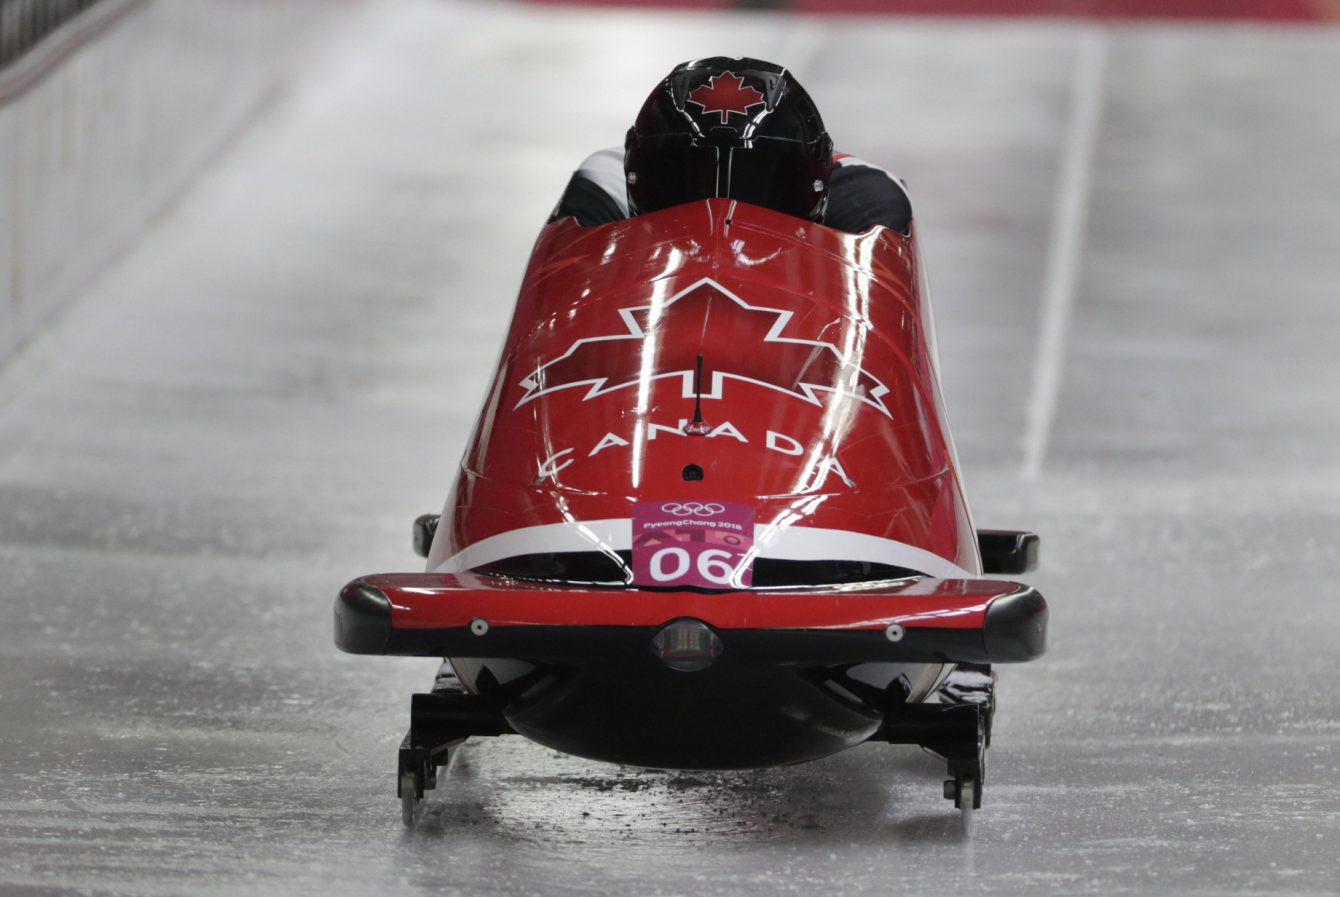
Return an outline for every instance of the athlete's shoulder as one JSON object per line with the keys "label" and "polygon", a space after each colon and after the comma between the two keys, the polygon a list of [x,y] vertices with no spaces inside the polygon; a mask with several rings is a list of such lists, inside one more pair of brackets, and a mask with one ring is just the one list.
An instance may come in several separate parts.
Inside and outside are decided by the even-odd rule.
{"label": "athlete's shoulder", "polygon": [[596,151],[587,157],[575,171],[549,220],[573,216],[585,227],[629,218],[629,208],[624,177],[623,148],[613,147]]}

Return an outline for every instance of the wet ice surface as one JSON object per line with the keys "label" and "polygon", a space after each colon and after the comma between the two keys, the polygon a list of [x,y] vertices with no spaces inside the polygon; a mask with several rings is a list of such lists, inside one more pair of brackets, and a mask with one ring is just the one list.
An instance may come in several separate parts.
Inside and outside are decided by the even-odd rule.
{"label": "wet ice surface", "polygon": [[[1340,119],[1326,89],[1340,74],[1335,31],[1127,28],[1112,32],[1089,232],[1051,448],[1038,482],[1020,476],[1052,202],[1080,33],[1074,26],[842,22],[793,28],[779,18],[600,17],[433,4],[375,6],[329,63],[300,87],[30,356],[0,376],[0,554],[5,609],[0,641],[0,893],[193,894],[888,894],[1335,894],[1340,891],[1340,696],[1332,686],[1340,632],[1333,577],[1340,540],[1340,403],[1335,403]],[[822,104],[840,145],[904,173],[914,190],[934,281],[946,390],[979,525],[1031,525],[1044,534],[1044,568],[1030,578],[1052,600],[1052,653],[1036,664],[1004,669],[989,782],[974,841],[962,842],[934,760],[909,749],[869,746],[802,767],[731,774],[644,772],[568,758],[518,739],[480,739],[463,749],[414,832],[401,829],[392,773],[411,693],[430,685],[433,661],[342,657],[331,647],[330,610],[337,587],[359,573],[414,568],[408,522],[440,504],[485,385],[530,242],[572,164],[592,146],[615,143],[645,91],[674,61],[725,47],[790,61]],[[663,55],[636,39],[654,26]]]}

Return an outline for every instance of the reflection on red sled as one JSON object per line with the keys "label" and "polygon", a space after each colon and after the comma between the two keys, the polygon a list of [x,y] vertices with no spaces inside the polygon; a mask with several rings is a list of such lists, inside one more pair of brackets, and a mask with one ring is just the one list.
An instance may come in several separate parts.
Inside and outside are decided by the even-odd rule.
{"label": "reflection on red sled", "polygon": [[730,200],[707,200],[588,229],[564,219],[547,226],[537,243],[492,385],[445,511],[416,521],[415,541],[429,572],[364,577],[347,585],[336,605],[336,644],[350,653],[448,657],[433,693],[416,696],[398,770],[407,822],[456,744],[471,736],[517,733],[554,748],[599,760],[670,768],[737,768],[809,761],[871,740],[925,746],[948,760],[947,794],[968,820],[979,802],[994,705],[992,663],[1031,660],[1045,650],[1046,603],[1031,587],[980,577],[1025,572],[1036,563],[1036,535],[973,529],[942,409],[931,326],[915,239],[880,228],[855,236]]}

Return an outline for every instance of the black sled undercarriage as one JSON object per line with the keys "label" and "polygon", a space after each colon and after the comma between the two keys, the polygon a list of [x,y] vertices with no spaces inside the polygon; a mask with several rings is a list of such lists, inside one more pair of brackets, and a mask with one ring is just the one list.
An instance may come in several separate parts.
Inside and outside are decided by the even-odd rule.
{"label": "black sled undercarriage", "polygon": [[[943,795],[960,811],[963,833],[971,834],[974,812],[981,807],[986,768],[985,753],[990,744],[995,704],[995,676],[988,664],[959,664],[935,693],[937,702],[909,703],[895,691],[881,725],[868,741],[918,746],[942,758],[948,766]],[[496,700],[466,692],[448,662],[439,669],[432,692],[412,694],[410,727],[398,751],[397,786],[405,826],[415,824],[426,792],[438,787],[439,771],[445,771],[456,749],[471,737],[493,737],[515,733]]]}

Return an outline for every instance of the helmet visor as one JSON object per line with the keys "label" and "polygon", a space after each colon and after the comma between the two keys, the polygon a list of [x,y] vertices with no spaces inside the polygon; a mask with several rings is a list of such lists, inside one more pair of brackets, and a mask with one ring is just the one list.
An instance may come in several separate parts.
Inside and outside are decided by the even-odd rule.
{"label": "helmet visor", "polygon": [[686,139],[664,139],[652,141],[643,141],[628,148],[627,163],[629,201],[636,213],[649,212],[685,203],[719,196],[721,187],[718,182],[718,158],[724,151],[714,146],[696,146]]}
{"label": "helmet visor", "polygon": [[805,219],[816,220],[821,212],[832,160],[820,160],[799,150],[799,145],[776,142],[760,143],[753,147],[723,150],[725,172],[722,179],[724,196]]}
{"label": "helmet visor", "polygon": [[831,166],[831,158],[820,158],[797,142],[759,141],[752,147],[724,147],[696,145],[687,140],[661,140],[639,142],[628,149],[629,197],[635,212],[642,213],[707,198],[731,198],[802,218],[816,219],[820,213]]}

